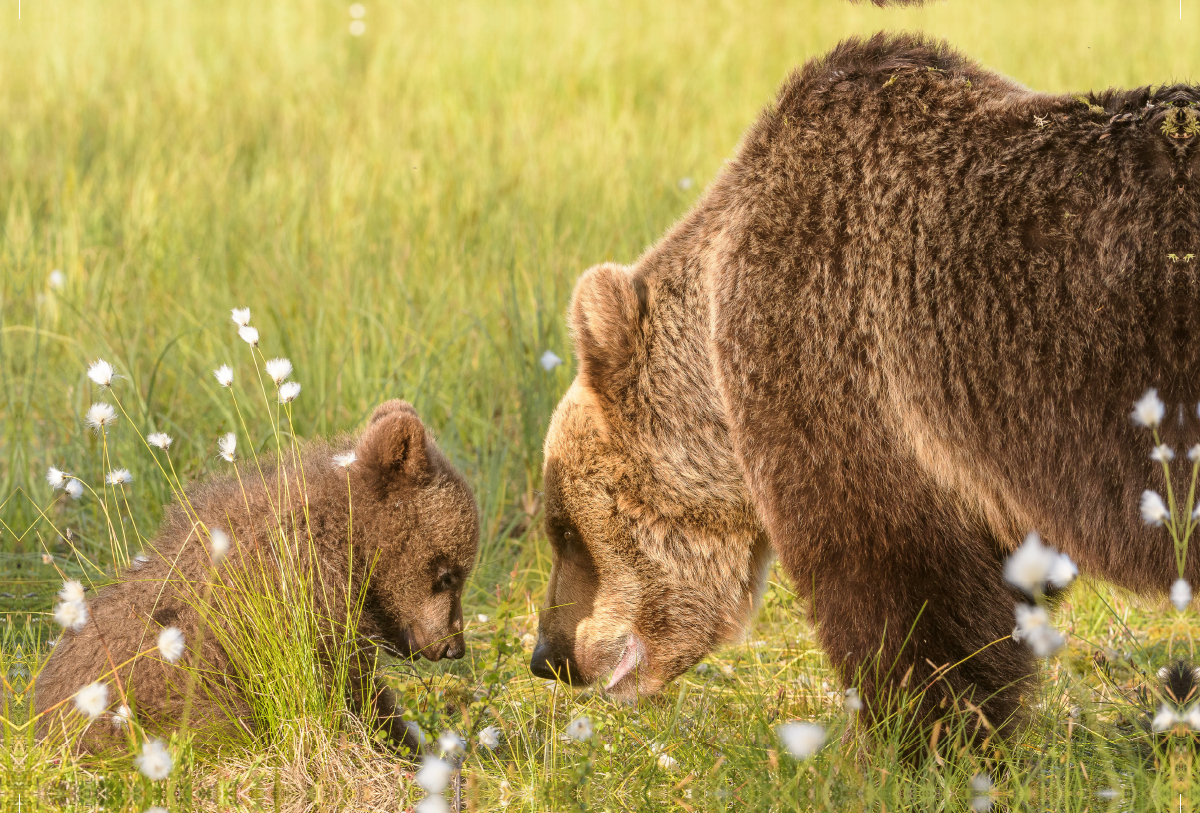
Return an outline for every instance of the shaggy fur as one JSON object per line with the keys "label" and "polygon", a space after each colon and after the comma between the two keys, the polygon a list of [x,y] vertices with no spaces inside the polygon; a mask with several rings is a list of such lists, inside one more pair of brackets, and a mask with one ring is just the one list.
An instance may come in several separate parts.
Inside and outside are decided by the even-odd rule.
{"label": "shaggy fur", "polygon": [[[116,665],[153,646],[161,628],[174,625],[184,633],[188,648],[181,664],[203,664],[208,676],[194,694],[189,719],[203,737],[217,737],[223,727],[254,727],[233,665],[209,629],[197,608],[204,582],[213,578],[246,585],[248,573],[278,574],[276,505],[281,502],[288,539],[312,540],[312,556],[301,555],[306,568],[319,575],[316,603],[330,635],[344,635],[348,598],[365,594],[365,607],[355,632],[364,645],[350,667],[350,703],[358,712],[376,717],[393,742],[415,748],[395,710],[391,692],[375,677],[376,647],[401,657],[458,658],[465,653],[460,595],[474,561],[478,539],[477,507],[468,485],[440,452],[412,408],[400,400],[380,405],[360,438],[310,443],[303,449],[304,483],[289,464],[286,486],[273,467],[260,474],[252,462],[240,465],[240,480],[227,476],[188,490],[188,500],[206,527],[224,529],[235,541],[227,558],[213,569],[207,544],[188,513],[173,505],[145,554],[147,558],[87,601],[92,618],[80,633],[66,632],[35,683],[35,708],[40,712],[55,706],[111,669],[105,647]],[[182,720],[187,675],[152,652],[119,670],[122,685],[131,696],[138,721],[151,731],[167,734]],[[89,727],[79,746],[96,751],[124,737],[110,725],[107,713]],[[78,729],[71,702],[38,720],[41,735]],[[330,456],[353,449],[359,458],[349,469],[353,514],[353,562],[347,540],[350,523],[346,470],[333,467]],[[120,702],[111,674],[105,677],[113,710]],[[368,584],[362,582],[372,562],[374,567]],[[203,636],[202,658],[195,649]]]}
{"label": "shaggy fur", "polygon": [[[585,684],[635,661],[636,668],[609,689],[621,697],[654,691],[741,630],[761,589],[767,539],[808,604],[819,639],[847,685],[856,685],[872,714],[901,683],[926,692],[919,720],[965,696],[998,727],[1015,720],[1035,666],[1028,649],[1010,639],[1018,594],[1002,579],[1002,563],[1029,530],[1036,529],[1089,573],[1140,592],[1164,593],[1176,575],[1169,536],[1140,522],[1137,499],[1144,488],[1162,488],[1161,469],[1149,460],[1150,437],[1130,422],[1131,404],[1151,386],[1170,404],[1163,439],[1178,450],[1200,434],[1195,408],[1200,395],[1200,270],[1197,88],[1181,85],[1075,96],[1034,93],[919,35],[850,40],[791,76],[694,210],[631,267],[602,264],[581,277],[570,309],[580,373],[555,413],[546,442],[547,528],[554,547],[554,569],[532,669]],[[1175,462],[1176,483],[1191,474],[1183,454]],[[1200,579],[1200,557],[1189,558],[1187,578]]]}

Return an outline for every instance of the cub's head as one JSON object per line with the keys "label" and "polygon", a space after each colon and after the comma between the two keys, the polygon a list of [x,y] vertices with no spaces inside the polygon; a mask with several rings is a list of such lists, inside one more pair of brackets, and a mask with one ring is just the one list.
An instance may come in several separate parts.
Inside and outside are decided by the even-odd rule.
{"label": "cub's head", "polygon": [[350,466],[353,539],[358,562],[375,564],[367,594],[367,612],[394,654],[401,657],[460,658],[465,654],[461,593],[475,561],[479,535],[477,507],[471,490],[435,444],[411,405],[396,399],[379,405],[354,448],[358,460]]}
{"label": "cub's head", "polygon": [[545,527],[552,549],[552,571],[530,669],[538,676],[584,685],[599,681],[610,694],[627,699],[656,692],[723,642],[737,637],[753,610],[770,554],[737,469],[713,384],[692,372],[698,345],[689,338],[705,325],[685,323],[706,316],[660,301],[623,267],[602,264],[585,273],[576,287],[570,318],[580,373],[554,412],[545,443]]}

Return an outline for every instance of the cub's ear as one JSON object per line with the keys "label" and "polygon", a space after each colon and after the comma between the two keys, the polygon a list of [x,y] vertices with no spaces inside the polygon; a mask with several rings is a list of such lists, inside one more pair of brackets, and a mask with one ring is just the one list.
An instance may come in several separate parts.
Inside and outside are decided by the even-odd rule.
{"label": "cub's ear", "polygon": [[379,405],[374,411],[371,417],[369,424],[374,424],[382,418],[390,414],[399,412],[408,413],[414,416],[417,415],[416,410],[406,401],[399,399],[391,399]]}
{"label": "cub's ear", "polygon": [[569,320],[581,373],[589,385],[600,394],[613,393],[626,385],[633,376],[634,364],[644,356],[645,346],[644,316],[647,312],[647,292],[644,283],[634,278],[626,267],[611,263],[593,266],[581,276],[575,287],[570,311]]}
{"label": "cub's ear", "polygon": [[[402,473],[413,479],[420,479],[428,475],[430,468],[427,449],[425,428],[414,410],[403,401],[390,401],[377,408],[368,428],[358,442],[355,452],[366,468],[386,477]],[[384,410],[393,404],[401,407]]]}

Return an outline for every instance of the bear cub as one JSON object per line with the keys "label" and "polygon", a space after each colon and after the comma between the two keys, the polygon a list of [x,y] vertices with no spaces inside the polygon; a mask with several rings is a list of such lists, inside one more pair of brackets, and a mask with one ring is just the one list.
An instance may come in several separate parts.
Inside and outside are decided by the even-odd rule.
{"label": "bear cub", "polygon": [[[281,467],[242,462],[236,473],[187,489],[188,510],[175,503],[169,510],[156,537],[118,581],[85,598],[88,620],[64,633],[34,684],[39,736],[75,737],[85,719],[72,701],[79,689],[98,680],[109,686],[105,706],[73,746],[94,752],[128,742],[121,723],[131,714],[146,731],[166,736],[186,720],[202,742],[234,729],[255,734],[255,723],[246,697],[247,681],[221,642],[230,640],[220,597],[258,585],[278,583],[285,550],[301,551],[292,557],[311,577],[310,602],[318,619],[318,641],[358,641],[349,664],[335,664],[336,652],[317,652],[327,671],[348,666],[347,701],[356,714],[376,719],[391,743],[417,751],[418,743],[397,712],[394,696],[375,673],[379,650],[400,658],[460,658],[465,654],[461,592],[474,564],[479,534],[477,506],[469,486],[439,450],[412,406],[396,399],[378,406],[360,437],[306,443],[302,450],[303,473],[290,461]],[[169,626],[183,633],[183,651],[174,663],[153,645]],[[351,632],[348,608],[361,599],[362,610]],[[228,553],[215,557],[212,541],[228,540]],[[122,708],[121,688],[133,709]],[[199,667],[191,674],[179,667]]]}

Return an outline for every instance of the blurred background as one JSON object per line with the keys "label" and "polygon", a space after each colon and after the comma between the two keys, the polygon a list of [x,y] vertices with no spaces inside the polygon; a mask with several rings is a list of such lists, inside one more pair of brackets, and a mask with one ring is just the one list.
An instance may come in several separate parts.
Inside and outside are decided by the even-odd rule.
{"label": "blurred background", "polygon": [[[176,466],[189,478],[220,467],[214,440],[234,427],[235,415],[210,371],[229,362],[243,386],[255,381],[248,348],[237,339],[229,308],[250,307],[266,355],[291,358],[304,391],[294,405],[298,435],[329,434],[358,427],[376,403],[397,395],[413,402],[476,488],[484,518],[483,562],[506,571],[527,545],[538,508],[542,436],[553,405],[573,375],[563,314],[574,280],[589,264],[632,260],[693,204],[788,72],[848,36],[888,29],[923,30],[1034,89],[1058,92],[1194,78],[1200,1],[1070,2],[955,0],[921,9],[884,10],[833,0],[777,2],[337,2],[58,2],[13,0],[0,13],[0,500],[0,599],[6,609],[45,610],[59,577],[40,570],[43,551],[106,557],[95,508],[48,489],[43,474],[53,464],[100,486],[106,465],[130,468],[135,478],[120,511],[146,535],[170,494],[134,429],[171,433]],[[130,416],[109,436],[109,461],[82,416],[98,395],[84,371],[101,356],[123,376],[114,393]],[[254,437],[241,442],[265,445],[271,430],[262,398],[244,397]],[[566,362],[546,370],[546,350]]]}

